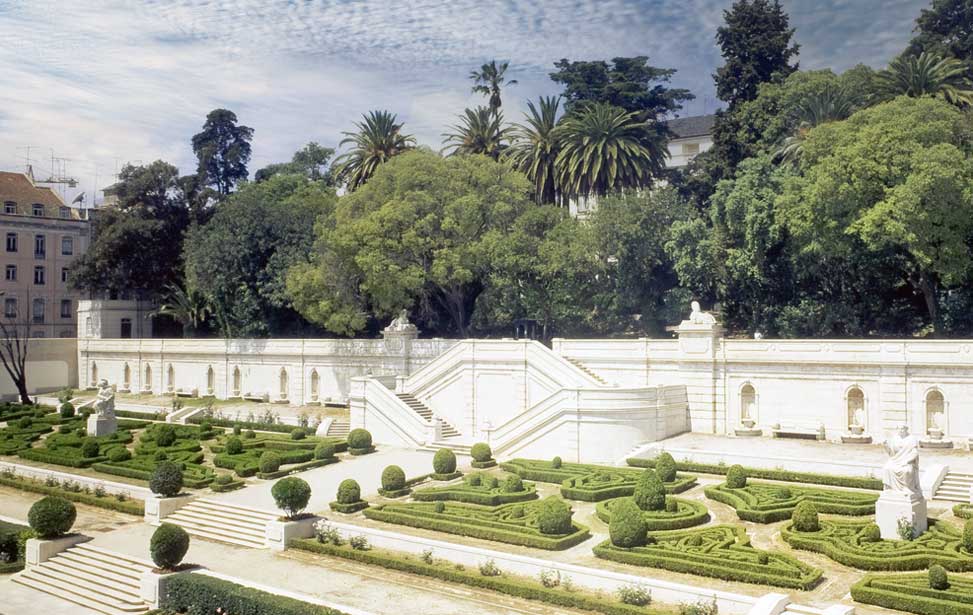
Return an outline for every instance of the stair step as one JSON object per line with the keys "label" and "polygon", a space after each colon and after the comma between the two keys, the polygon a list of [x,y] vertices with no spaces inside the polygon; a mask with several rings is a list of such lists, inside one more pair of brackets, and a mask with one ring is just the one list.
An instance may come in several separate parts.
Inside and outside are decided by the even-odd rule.
{"label": "stair step", "polygon": [[198,518],[178,516],[167,517],[167,521],[183,527],[188,530],[192,528],[220,535],[225,535],[247,541],[251,541],[255,543],[261,543],[265,540],[266,530],[260,531],[252,529],[247,529],[218,522],[209,522]]}
{"label": "stair step", "polygon": [[154,568],[155,564],[151,561],[124,554],[111,551],[94,545],[89,542],[76,544],[72,549],[75,551],[92,553],[95,556],[106,558],[119,562],[123,562],[127,565],[132,565],[149,570]]}
{"label": "stair step", "polygon": [[54,582],[61,581],[79,589],[81,593],[107,603],[128,604],[139,606],[142,602],[138,595],[138,590],[130,591],[110,585],[113,582],[107,579],[92,580],[75,575],[68,577],[61,576],[61,571],[44,565],[32,568],[24,574],[30,578],[35,578],[45,582]]}
{"label": "stair step", "polygon": [[51,582],[29,577],[24,572],[12,578],[13,582],[29,587],[38,591],[58,597],[70,602],[107,615],[119,615],[140,614],[148,612],[149,608],[145,602],[140,605],[124,605],[112,603],[106,603],[85,595],[74,592],[69,584],[62,580]]}
{"label": "stair step", "polygon": [[203,509],[191,510],[181,509],[172,515],[178,518],[198,521],[204,524],[225,525],[244,530],[262,533],[266,531],[266,526],[269,521],[260,521],[242,516],[233,516],[226,513],[217,513],[214,511]]}
{"label": "stair step", "polygon": [[139,591],[139,581],[137,577],[127,576],[110,571],[92,568],[78,562],[56,557],[47,561],[42,565],[57,571],[63,575],[90,580],[96,582],[112,583],[114,587],[128,588],[135,592]]}
{"label": "stair step", "polygon": [[192,502],[189,506],[207,508],[218,511],[237,511],[242,515],[250,516],[256,519],[262,519],[268,521],[277,519],[281,514],[271,511],[267,511],[205,498],[200,498]]}
{"label": "stair step", "polygon": [[229,536],[225,534],[179,523],[189,534],[218,542],[231,544],[244,547],[261,549],[266,547],[265,541],[257,542],[252,540],[240,538],[236,536]]}
{"label": "stair step", "polygon": [[94,571],[101,571],[137,581],[140,575],[145,569],[141,567],[137,569],[126,565],[91,557],[79,552],[74,551],[74,549],[70,549],[58,555],[56,560],[70,566],[85,567]]}

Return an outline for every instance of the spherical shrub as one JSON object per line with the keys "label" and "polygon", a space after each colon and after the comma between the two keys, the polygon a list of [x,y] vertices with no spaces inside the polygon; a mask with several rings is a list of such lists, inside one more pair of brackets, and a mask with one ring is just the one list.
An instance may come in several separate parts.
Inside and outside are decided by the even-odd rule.
{"label": "spherical shrub", "polygon": [[619,501],[612,511],[609,526],[609,533],[612,544],[618,547],[628,548],[637,547],[645,545],[647,533],[647,526],[643,517],[642,511],[635,503],[633,499],[624,498]]}
{"label": "spherical shrub", "polygon": [[774,492],[774,497],[779,500],[785,500],[792,499],[793,495],[792,491],[788,488],[781,488]]}
{"label": "spherical shrub", "polygon": [[275,483],[272,488],[272,495],[277,506],[292,518],[299,514],[308,504],[311,494],[311,489],[308,483],[302,479],[297,477],[288,477],[280,480]]}
{"label": "spherical shrub", "polygon": [[97,457],[99,453],[99,445],[97,440],[93,438],[87,438],[82,442],[81,451],[83,457],[88,458]]}
{"label": "spherical shrub", "polygon": [[482,482],[483,476],[482,474],[477,472],[478,473],[471,473],[465,478],[465,482],[470,486],[480,486]]}
{"label": "spherical shrub", "polygon": [[230,455],[235,455],[239,454],[243,452],[244,448],[242,441],[239,437],[232,436],[226,440],[225,448],[225,452]]}
{"label": "spherical shrub", "polygon": [[767,565],[769,562],[769,557],[768,553],[764,552],[759,552],[757,558],[758,564],[763,565]]}
{"label": "spherical shrub", "polygon": [[678,503],[675,499],[667,497],[665,501],[665,510],[670,513],[674,513],[678,512]]}
{"label": "spherical shrub", "polygon": [[726,487],[733,489],[738,489],[746,487],[747,483],[747,476],[743,467],[738,464],[734,464],[728,470],[726,476]]}
{"label": "spherical shrub", "polygon": [[441,501],[437,501],[434,505],[434,511],[438,514],[442,514],[445,510],[445,503]]}
{"label": "spherical shrub", "polygon": [[75,521],[77,513],[74,503],[56,496],[48,496],[39,500],[32,505],[28,513],[28,523],[40,539],[51,539],[59,537],[69,532]]}
{"label": "spherical shrub", "polygon": [[872,543],[881,541],[881,531],[878,525],[874,523],[870,523],[864,527],[861,532],[861,541],[863,542]]}
{"label": "spherical shrub", "polygon": [[254,439],[256,438],[256,434],[254,430],[250,429],[251,430],[247,430],[244,434],[244,438],[249,439]]}
{"label": "spherical shrub", "polygon": [[149,485],[152,492],[160,495],[164,497],[171,497],[179,494],[183,487],[183,471],[180,465],[169,461],[164,461],[157,465],[151,476]]}
{"label": "spherical shrub", "polygon": [[634,502],[641,510],[648,511],[655,511],[664,510],[666,494],[664,486],[657,473],[651,469],[646,469],[640,474],[635,487],[633,498]]}
{"label": "spherical shrub", "polygon": [[214,480],[214,483],[218,485],[226,485],[230,484],[233,480],[232,475],[223,473],[225,474],[218,474]]}
{"label": "spherical shrub", "polygon": [[676,463],[672,455],[666,452],[662,452],[657,458],[656,462],[655,469],[660,479],[664,482],[674,482],[677,474]]}
{"label": "spherical shrub", "polygon": [[928,571],[929,588],[936,590],[947,590],[950,586],[946,570],[940,564],[933,564]]}
{"label": "spherical shrub", "polygon": [[270,473],[277,472],[280,468],[282,461],[280,455],[272,451],[266,451],[261,454],[258,465],[260,473]]}
{"label": "spherical shrub", "polygon": [[234,424],[232,431],[233,435],[238,436],[240,436],[242,432],[242,428],[240,424]]}
{"label": "spherical shrub", "polygon": [[568,504],[556,496],[549,496],[540,502],[538,507],[537,520],[538,529],[542,534],[551,535],[561,535],[570,533],[573,529],[571,521],[572,515],[572,510]]}
{"label": "spherical shrub", "polygon": [[131,458],[131,453],[127,448],[119,446],[110,450],[108,453],[108,457],[109,461],[118,463],[126,461]]}
{"label": "spherical shrub", "polygon": [[471,455],[474,461],[481,462],[485,462],[492,459],[492,451],[489,445],[483,442],[474,444],[471,450]]}
{"label": "spherical shrub", "polygon": [[555,469],[558,469],[562,467],[562,460],[559,456],[555,456],[552,460],[551,463],[551,467]]}
{"label": "spherical shrub", "polygon": [[433,468],[435,473],[440,474],[451,474],[455,472],[457,464],[456,456],[451,449],[440,449],[435,453],[433,460]]}
{"label": "spherical shrub", "polygon": [[24,416],[16,421],[16,427],[20,429],[26,429],[30,427],[33,422],[32,418],[28,416]]}
{"label": "spherical shrub", "polygon": [[67,434],[71,433],[72,429],[69,425],[63,424],[58,427],[58,433],[63,434]]}
{"label": "spherical shrub", "polygon": [[83,438],[87,435],[87,432],[85,427],[78,427],[75,431],[76,435]]}
{"label": "spherical shrub", "polygon": [[207,420],[203,420],[199,425],[199,429],[201,433],[209,432],[213,430],[213,425],[211,421]]}
{"label": "spherical shrub", "polygon": [[308,432],[304,428],[298,427],[290,432],[290,436],[292,440],[302,440],[306,438]]}
{"label": "spherical shrub", "polygon": [[352,504],[361,500],[360,486],[354,479],[345,479],[339,485],[336,496],[336,501],[340,504]]}
{"label": "spherical shrub", "polygon": [[159,450],[154,454],[153,459],[158,462],[160,461],[164,461],[168,460],[168,455],[164,450]]}
{"label": "spherical shrub", "polygon": [[963,549],[969,553],[973,553],[973,519],[965,521],[964,525],[961,543]]}
{"label": "spherical shrub", "polygon": [[803,501],[796,506],[792,515],[793,529],[799,532],[817,532],[820,528],[818,514],[816,508],[811,502]]}
{"label": "spherical shrub", "polygon": [[63,402],[60,407],[59,412],[62,419],[67,419],[72,418],[75,414],[75,407],[69,402]]}
{"label": "spherical shrub", "polygon": [[182,527],[168,523],[162,523],[155,531],[150,540],[150,553],[153,562],[161,569],[171,570],[179,565],[189,548],[190,538],[188,534]]}
{"label": "spherical shrub", "polygon": [[517,493],[524,490],[523,482],[520,476],[514,474],[505,477],[501,485],[501,490],[505,493]]}
{"label": "spherical shrub", "polygon": [[333,458],[335,455],[335,446],[331,441],[326,441],[316,445],[314,452],[314,458],[320,460]]}
{"label": "spherical shrub", "polygon": [[156,444],[161,447],[165,447],[172,446],[176,440],[176,432],[174,426],[167,424],[157,426],[156,437]]}
{"label": "spherical shrub", "polygon": [[358,449],[369,449],[372,445],[372,436],[366,429],[356,428],[349,433],[347,440],[349,448]]}
{"label": "spherical shrub", "polygon": [[381,477],[382,488],[387,491],[395,491],[402,490],[405,486],[406,479],[405,474],[401,467],[394,465],[390,465],[383,470]]}

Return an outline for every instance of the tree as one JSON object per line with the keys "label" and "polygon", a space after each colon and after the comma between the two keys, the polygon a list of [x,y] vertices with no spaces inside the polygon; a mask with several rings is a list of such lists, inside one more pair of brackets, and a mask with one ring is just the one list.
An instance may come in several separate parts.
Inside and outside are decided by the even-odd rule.
{"label": "tree", "polygon": [[814,127],[827,122],[843,120],[848,117],[862,105],[863,99],[860,93],[838,86],[832,86],[815,93],[798,103],[792,114],[792,122],[798,125],[794,133],[782,141],[774,156],[776,160],[786,163],[794,163],[799,160],[803,151],[803,143],[809,130]]}
{"label": "tree", "polygon": [[887,100],[903,95],[912,97],[933,96],[941,98],[952,104],[959,106],[973,105],[973,83],[966,75],[968,67],[962,62],[953,58],[944,58],[934,54],[924,52],[917,56],[906,56],[897,58],[891,62],[888,68],[878,73],[877,80],[879,100]]}
{"label": "tree", "polygon": [[353,145],[352,149],[335,159],[335,173],[338,179],[345,184],[349,191],[353,191],[365,184],[379,166],[394,157],[415,147],[415,137],[401,133],[403,124],[396,123],[396,116],[386,111],[370,111],[357,126],[358,132],[342,132],[347,137],[339,143],[339,147],[349,144]]}
{"label": "tree", "polygon": [[294,174],[301,175],[312,181],[321,181],[330,186],[333,180],[328,168],[328,164],[335,152],[332,148],[324,147],[315,142],[309,142],[305,147],[295,152],[290,162],[271,164],[255,172],[254,180],[259,183],[265,181],[278,174]]}
{"label": "tree", "polygon": [[226,109],[215,109],[207,115],[201,132],[192,137],[192,148],[198,160],[198,174],[203,185],[214,186],[217,194],[221,198],[227,196],[241,180],[245,180],[248,176],[247,165],[251,156],[251,142],[253,135],[253,129],[239,124],[235,113]]}
{"label": "tree", "polygon": [[498,65],[495,59],[482,65],[479,71],[471,71],[470,78],[474,83],[471,92],[489,96],[489,112],[497,116],[502,103],[501,98],[501,91],[503,87],[517,84],[517,80],[505,80],[505,74],[509,66],[509,62],[502,62]]}
{"label": "tree", "polygon": [[157,311],[160,315],[170,316],[183,326],[183,337],[192,338],[204,327],[212,312],[206,297],[198,290],[194,288],[185,289],[176,285],[170,285],[167,289],[168,293],[164,302]]}
{"label": "tree", "polygon": [[[27,373],[26,369],[29,353],[29,336],[30,324],[26,315],[22,322],[17,322],[19,311],[12,315],[6,314],[0,320],[0,362],[16,387],[22,404],[33,404],[27,385]],[[5,291],[0,291],[0,298],[4,297]],[[10,318],[14,322],[7,322]]]}
{"label": "tree", "polygon": [[482,154],[497,160],[506,148],[512,129],[503,125],[503,115],[486,107],[479,106],[474,109],[466,109],[464,114],[459,116],[461,124],[452,126],[452,132],[444,133],[444,143],[448,144],[443,152],[451,150],[450,154]]}
{"label": "tree", "polygon": [[923,52],[935,53],[941,56],[950,56],[968,63],[973,62],[973,0],[933,0],[931,7],[922,11],[916,22],[915,35],[906,51],[906,54],[917,56]]}
{"label": "tree", "polygon": [[560,146],[556,131],[558,124],[559,97],[541,97],[536,107],[532,101],[528,101],[528,111],[525,115],[526,124],[515,124],[513,135],[513,142],[509,151],[509,155],[515,167],[526,175],[534,185],[534,199],[539,204],[554,204],[558,199],[555,165]]}

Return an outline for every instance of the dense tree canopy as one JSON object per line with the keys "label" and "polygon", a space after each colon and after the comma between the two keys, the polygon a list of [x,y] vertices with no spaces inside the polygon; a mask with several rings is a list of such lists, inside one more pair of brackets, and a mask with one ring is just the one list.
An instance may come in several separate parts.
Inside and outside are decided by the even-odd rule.
{"label": "dense tree canopy", "polygon": [[256,182],[265,181],[278,174],[295,174],[304,176],[313,181],[322,181],[328,184],[332,183],[333,179],[328,166],[335,152],[332,148],[324,147],[315,142],[310,142],[303,148],[295,152],[290,162],[271,164],[257,171],[254,178]]}
{"label": "dense tree canopy", "polygon": [[930,8],[922,10],[916,25],[916,33],[907,50],[908,55],[918,55],[923,52],[929,52],[943,56],[950,56],[969,63],[973,63],[973,0],[933,0]]}
{"label": "dense tree canopy", "polygon": [[201,132],[192,137],[192,148],[198,160],[198,174],[203,185],[212,186],[221,198],[229,194],[239,182],[248,178],[247,165],[251,156],[251,143],[254,129],[239,124],[235,113],[226,109],[214,109],[207,116]]}

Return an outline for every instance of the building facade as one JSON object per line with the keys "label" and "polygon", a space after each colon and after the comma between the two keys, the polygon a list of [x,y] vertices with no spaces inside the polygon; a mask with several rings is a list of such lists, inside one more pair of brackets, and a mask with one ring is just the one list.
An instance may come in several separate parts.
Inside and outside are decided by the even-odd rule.
{"label": "building facade", "polygon": [[70,288],[67,282],[72,263],[87,250],[90,240],[90,223],[80,210],[67,206],[57,193],[50,188],[37,185],[28,174],[14,172],[0,172],[0,234],[3,238],[2,261],[3,276],[0,280],[0,300],[4,322],[27,328],[31,338],[72,338],[77,336],[77,308],[81,293]]}
{"label": "building facade", "polygon": [[673,135],[668,142],[668,148],[669,156],[666,164],[669,169],[685,167],[699,154],[711,149],[713,145],[713,129],[716,115],[704,115],[673,119],[667,122],[667,127]]}

